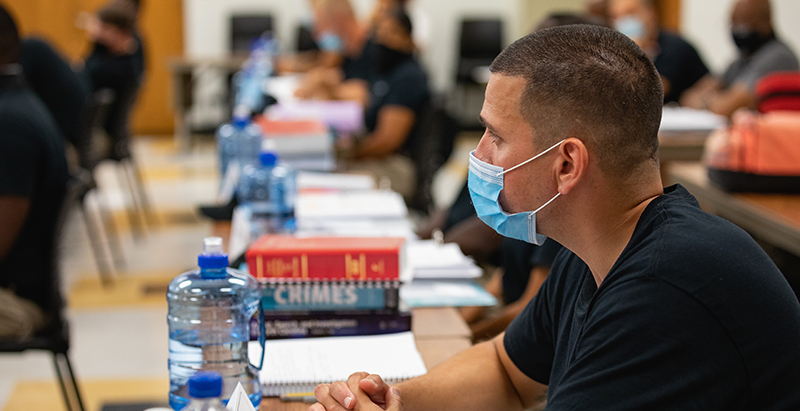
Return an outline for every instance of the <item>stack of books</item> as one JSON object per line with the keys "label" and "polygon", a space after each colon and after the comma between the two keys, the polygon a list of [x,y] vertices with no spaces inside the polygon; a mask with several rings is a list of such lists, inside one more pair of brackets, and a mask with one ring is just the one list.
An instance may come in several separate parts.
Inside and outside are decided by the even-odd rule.
{"label": "stack of books", "polygon": [[399,289],[409,270],[405,261],[405,239],[388,237],[373,238],[321,237],[298,238],[293,236],[268,234],[259,238],[246,252],[246,260],[250,272],[261,284],[266,339],[387,334],[411,330],[411,311],[400,304]]}
{"label": "stack of books", "polygon": [[264,134],[262,148],[277,153],[280,161],[284,162],[297,170],[322,171],[331,171],[335,166],[335,157],[333,136],[329,128],[322,121],[312,120],[275,120],[264,117],[259,117],[255,121],[261,128]]}

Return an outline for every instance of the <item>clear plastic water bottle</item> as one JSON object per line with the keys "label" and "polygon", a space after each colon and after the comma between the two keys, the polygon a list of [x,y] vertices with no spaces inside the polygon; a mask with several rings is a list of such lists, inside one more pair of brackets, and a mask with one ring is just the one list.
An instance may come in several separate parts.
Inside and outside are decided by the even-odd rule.
{"label": "clear plastic water bottle", "polygon": [[224,124],[218,128],[216,135],[217,147],[221,176],[232,171],[228,168],[233,163],[237,168],[247,164],[257,163],[258,159],[258,154],[261,150],[263,134],[259,126],[251,122],[247,108],[240,105],[235,111],[231,124]]}
{"label": "clear plastic water bottle", "polygon": [[219,398],[222,391],[223,383],[221,375],[216,372],[199,372],[190,377],[189,382],[189,395],[191,399],[184,409],[186,411],[225,411],[226,409]]}
{"label": "clear plastic water bottle", "polygon": [[199,371],[216,371],[222,376],[223,384],[221,399],[227,401],[240,381],[256,410],[261,402],[261,388],[258,378],[259,367],[250,363],[248,355],[251,321],[255,317],[255,323],[259,325],[259,341],[263,349],[264,343],[263,320],[259,307],[260,295],[258,283],[253,277],[240,271],[228,268],[228,256],[222,252],[222,239],[218,237],[204,238],[204,249],[198,260],[199,269],[180,274],[168,286],[169,364],[170,383],[169,404],[175,410],[180,410],[188,404],[190,395],[189,379]]}
{"label": "clear plastic water bottle", "polygon": [[252,237],[267,233],[284,233],[294,231],[294,212],[296,197],[296,172],[286,165],[279,162],[277,154],[270,151],[262,151],[259,165],[248,165],[243,168],[238,190],[240,203],[250,208],[252,215]]}

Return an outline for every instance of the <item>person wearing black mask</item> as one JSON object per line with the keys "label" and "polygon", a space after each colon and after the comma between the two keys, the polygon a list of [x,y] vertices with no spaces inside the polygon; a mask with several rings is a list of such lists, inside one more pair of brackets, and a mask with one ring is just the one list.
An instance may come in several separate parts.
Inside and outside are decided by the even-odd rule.
{"label": "person wearing black mask", "polygon": [[376,76],[369,86],[369,100],[365,107],[365,126],[368,133],[365,137],[357,140],[351,149],[354,159],[346,165],[347,171],[368,173],[377,179],[388,178],[394,190],[408,198],[413,195],[415,187],[415,175],[413,163],[408,156],[408,142],[414,137],[423,106],[431,98],[426,75],[414,56],[415,45],[412,38],[412,25],[409,17],[403,10],[397,9],[380,22],[375,36],[376,46],[375,62]]}
{"label": "person wearing black mask", "polygon": [[707,76],[699,81],[695,87],[685,93],[680,104],[699,109],[707,109],[718,114],[730,116],[739,108],[754,108],[756,103],[755,87],[761,79],[772,73],[780,71],[797,71],[800,67],[796,56],[791,49],[776,36],[772,23],[770,0],[736,0],[731,17],[731,37],[739,52],[738,58],[731,63],[721,78]]}

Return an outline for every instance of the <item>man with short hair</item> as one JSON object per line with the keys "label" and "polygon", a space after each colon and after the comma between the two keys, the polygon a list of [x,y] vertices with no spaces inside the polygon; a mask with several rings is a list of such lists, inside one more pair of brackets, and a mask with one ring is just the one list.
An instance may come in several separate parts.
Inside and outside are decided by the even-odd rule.
{"label": "man with short hair", "polygon": [[502,335],[454,356],[421,376],[390,387],[377,376],[356,372],[345,382],[319,385],[314,392],[318,401],[308,410],[523,410],[547,399],[547,410],[800,410],[800,304],[777,268],[746,232],[721,219],[704,213],[690,194],[680,186],[662,187],[659,170],[658,137],[663,97],[659,75],[647,55],[628,38],[613,30],[592,26],[564,26],[538,31],[511,44],[493,62],[481,117],[487,130],[470,158],[469,189],[478,216],[501,235],[539,244],[548,236],[564,245],[538,294]]}
{"label": "man with short hair", "polygon": [[744,108],[754,109],[756,105],[756,86],[760,80],[772,73],[782,71],[798,71],[800,67],[795,53],[776,36],[772,22],[772,10],[769,0],[736,0],[731,16],[731,36],[739,52],[738,58],[731,63],[720,78],[707,75],[685,94],[680,104],[699,109],[706,109],[718,114],[730,117],[737,109]]}
{"label": "man with short hair", "polygon": [[62,138],[55,123],[46,107],[26,85],[19,62],[20,41],[16,25],[8,12],[0,4],[0,337],[26,338],[47,326],[47,314],[57,308],[50,298],[52,264],[51,251],[57,219],[65,193],[68,178]]}
{"label": "man with short hair", "polygon": [[657,14],[653,0],[610,0],[609,5],[609,16],[613,27],[630,37],[644,50],[654,63],[656,68],[661,76],[665,96],[664,103],[677,102],[683,93],[710,72],[693,46],[677,34],[663,29],[659,26]]}

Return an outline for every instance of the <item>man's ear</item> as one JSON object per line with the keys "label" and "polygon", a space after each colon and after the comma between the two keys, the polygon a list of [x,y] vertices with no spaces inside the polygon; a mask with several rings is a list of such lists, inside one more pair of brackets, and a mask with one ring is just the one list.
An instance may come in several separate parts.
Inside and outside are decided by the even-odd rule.
{"label": "man's ear", "polygon": [[558,192],[563,195],[567,194],[579,184],[583,179],[588,168],[589,158],[588,150],[583,142],[580,139],[572,137],[565,140],[558,149],[560,163],[557,170],[557,174]]}

